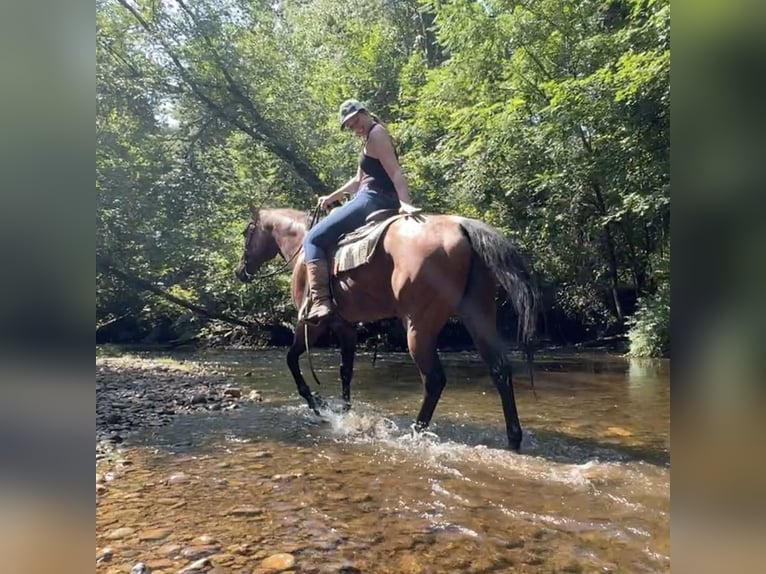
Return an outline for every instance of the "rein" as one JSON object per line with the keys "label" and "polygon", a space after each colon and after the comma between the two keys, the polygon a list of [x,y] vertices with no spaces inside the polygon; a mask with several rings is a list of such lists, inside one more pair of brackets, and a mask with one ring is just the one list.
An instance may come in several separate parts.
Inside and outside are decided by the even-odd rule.
{"label": "rein", "polygon": [[[252,281],[268,278],[279,274],[288,269],[290,264],[304,248],[302,244],[289,259],[287,259],[277,270],[261,275],[253,275],[244,270],[245,276]],[[309,345],[308,324],[304,322],[304,331],[305,343],[309,367],[312,376],[317,385],[321,385],[314,368]],[[311,213],[311,217],[306,231],[309,231],[317,223],[321,209],[321,204],[317,204]],[[255,228],[255,224],[252,222],[253,228]],[[305,296],[308,297],[308,290]]]}

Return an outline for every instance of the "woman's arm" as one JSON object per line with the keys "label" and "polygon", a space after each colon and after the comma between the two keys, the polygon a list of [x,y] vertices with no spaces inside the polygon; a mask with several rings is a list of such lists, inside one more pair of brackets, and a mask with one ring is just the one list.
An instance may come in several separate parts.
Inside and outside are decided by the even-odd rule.
{"label": "woman's arm", "polygon": [[368,138],[367,143],[367,153],[380,161],[393,183],[401,204],[403,208],[407,211],[414,209],[410,204],[407,182],[403,174],[395,153],[392,141],[386,130],[382,127],[379,129],[373,129]]}
{"label": "woman's arm", "polygon": [[318,204],[324,209],[328,209],[331,204],[341,200],[344,195],[348,195],[356,193],[358,190],[362,174],[359,167],[355,176],[350,179],[342,186],[329,195],[319,197]]}

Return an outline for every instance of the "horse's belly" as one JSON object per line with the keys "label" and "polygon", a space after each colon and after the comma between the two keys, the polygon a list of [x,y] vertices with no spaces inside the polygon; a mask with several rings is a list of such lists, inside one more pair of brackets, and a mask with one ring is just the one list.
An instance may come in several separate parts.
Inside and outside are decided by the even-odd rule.
{"label": "horse's belly", "polygon": [[396,316],[396,306],[391,287],[391,266],[385,262],[383,257],[376,255],[368,264],[339,275],[334,294],[340,315],[349,322],[370,322]]}

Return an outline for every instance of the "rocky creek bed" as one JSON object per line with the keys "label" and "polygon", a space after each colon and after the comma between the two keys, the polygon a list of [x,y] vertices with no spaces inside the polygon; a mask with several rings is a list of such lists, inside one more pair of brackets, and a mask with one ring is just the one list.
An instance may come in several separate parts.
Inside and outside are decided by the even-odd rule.
{"label": "rocky creek bed", "polygon": [[[139,530],[129,526],[120,526],[126,514],[135,514],[130,505],[142,497],[136,491],[131,475],[136,471],[147,479],[140,491],[157,483],[138,460],[145,460],[146,450],[129,448],[131,434],[143,429],[167,425],[177,416],[197,411],[226,411],[239,408],[242,402],[259,402],[263,399],[258,391],[244,390],[234,385],[227,374],[197,362],[125,355],[126,356],[96,358],[96,466],[97,534],[96,562],[97,572],[136,574],[160,574],[164,572],[224,574],[235,571],[213,563],[208,556],[222,553],[221,543],[210,535],[188,536],[187,544],[161,543],[175,532],[173,528],[151,527]],[[256,555],[260,568],[237,568],[236,572],[273,572],[289,570],[295,559],[290,553],[262,551]],[[141,507],[154,506],[168,510],[168,516],[187,505],[182,496],[143,501]],[[160,482],[172,489],[189,481],[189,476],[179,471]],[[237,552],[240,558],[255,553],[246,543],[229,547],[230,552]],[[248,516],[256,512],[250,507],[234,508],[227,514],[231,516]],[[135,542],[157,546],[145,556],[133,548]],[[147,513],[150,524],[165,517]],[[224,562],[232,553],[222,557]]]}
{"label": "rocky creek bed", "polygon": [[243,401],[261,401],[260,392],[244,390],[232,384],[231,377],[225,373],[194,361],[147,358],[127,355],[119,357],[96,358],[96,460],[106,456],[134,432],[142,429],[167,425],[177,415],[203,410],[214,411],[224,411],[238,408]]}

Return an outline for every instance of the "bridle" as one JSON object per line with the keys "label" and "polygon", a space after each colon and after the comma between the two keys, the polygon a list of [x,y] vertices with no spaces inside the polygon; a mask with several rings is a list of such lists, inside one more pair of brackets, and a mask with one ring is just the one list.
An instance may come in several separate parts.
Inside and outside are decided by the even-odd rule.
{"label": "bridle", "polygon": [[[242,273],[249,283],[255,280],[265,279],[279,274],[288,269],[290,265],[297,256],[303,249],[302,243],[292,256],[285,260],[283,264],[276,270],[265,274],[259,275],[252,274],[247,271],[247,266],[243,264]],[[248,224],[246,231],[245,254],[250,243],[257,226],[252,219]],[[307,231],[311,229],[315,225],[319,215],[320,207],[321,206],[317,205],[311,215]]]}
{"label": "bridle", "polygon": [[[277,270],[261,275],[256,275],[250,274],[247,270],[246,265],[243,265],[242,272],[244,277],[249,281],[253,281],[257,279],[264,279],[279,274],[288,268],[290,264],[303,249],[302,243],[294,254],[281,265]],[[309,344],[308,323],[304,321],[304,336],[309,368],[312,375],[317,385],[321,385],[314,368]],[[247,248],[249,247],[252,236],[257,227],[256,223],[251,219],[247,226],[246,235],[245,251],[242,258],[246,258]],[[311,213],[311,217],[307,227],[307,231],[311,229],[316,223],[319,218],[321,204],[318,203]],[[307,292],[304,297],[309,297]]]}

